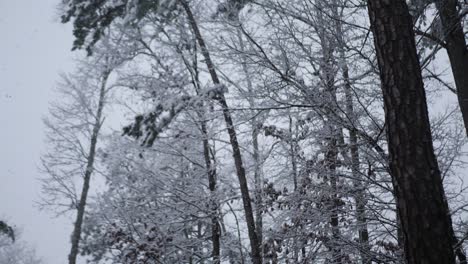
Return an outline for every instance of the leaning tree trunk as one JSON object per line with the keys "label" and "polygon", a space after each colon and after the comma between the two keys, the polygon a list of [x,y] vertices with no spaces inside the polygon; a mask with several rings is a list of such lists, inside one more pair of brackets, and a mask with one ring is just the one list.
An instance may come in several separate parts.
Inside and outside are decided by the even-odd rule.
{"label": "leaning tree trunk", "polygon": [[98,106],[95,118],[96,119],[94,124],[90,141],[90,146],[86,167],[81,195],[78,206],[77,211],[77,215],[72,236],[71,242],[72,244],[70,253],[68,257],[69,261],[69,264],[75,264],[77,257],[79,249],[79,245],[86,204],[86,202],[89,190],[91,177],[94,169],[94,164],[96,153],[96,147],[100,129],[102,125],[102,113],[104,106],[107,79],[111,72],[105,72],[103,75],[99,95],[99,99]]}
{"label": "leaning tree trunk", "polygon": [[412,21],[405,0],[368,0],[368,9],[379,66],[384,103],[390,161],[390,166],[403,233],[405,256],[408,264],[426,264],[455,263],[451,222],[447,203],[445,196],[440,172],[434,152],[427,108],[426,97],[419,63],[416,50]]}
{"label": "leaning tree trunk", "polygon": [[442,40],[446,42],[446,48],[450,62],[455,83],[458,99],[464,122],[466,132],[468,137],[468,55],[468,51],[462,26],[460,17],[457,11],[457,0],[435,0],[436,5],[442,25],[444,37]]}
{"label": "leaning tree trunk", "polygon": [[[254,264],[258,264],[262,263],[260,246],[256,230],[254,216],[252,206],[245,170],[242,159],[242,155],[240,149],[230,110],[230,109],[224,96],[221,92],[216,99],[220,103],[225,121],[233,152],[233,156],[240,187],[244,210],[248,231],[251,249],[251,259]],[[182,6],[186,12],[189,23],[194,33],[199,45],[210,75],[214,85],[221,85],[220,81],[203,38],[189,6],[185,1],[181,1]]]}

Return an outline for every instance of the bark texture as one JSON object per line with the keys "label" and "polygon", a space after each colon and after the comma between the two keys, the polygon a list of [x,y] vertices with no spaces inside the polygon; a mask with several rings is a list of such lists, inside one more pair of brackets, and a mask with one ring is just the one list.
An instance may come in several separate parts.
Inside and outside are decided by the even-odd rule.
{"label": "bark texture", "polygon": [[412,20],[410,16],[406,2],[402,0],[368,0],[368,9],[380,71],[384,101],[391,172],[397,201],[397,207],[401,221],[404,243],[405,256],[408,264],[426,264],[455,263],[451,222],[446,201],[441,177],[433,147],[425,93],[421,74],[421,70],[416,51]]}

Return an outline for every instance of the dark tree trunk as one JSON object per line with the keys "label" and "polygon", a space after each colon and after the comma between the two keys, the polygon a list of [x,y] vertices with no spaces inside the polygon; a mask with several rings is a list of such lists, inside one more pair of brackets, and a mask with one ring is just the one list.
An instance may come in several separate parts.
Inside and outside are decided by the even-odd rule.
{"label": "dark tree trunk", "polygon": [[465,253],[462,247],[463,246],[460,246],[455,249],[455,252],[459,261],[459,264],[467,264],[467,258]]}
{"label": "dark tree trunk", "polygon": [[457,0],[436,0],[435,2],[438,10],[444,34],[444,39],[442,39],[446,44],[446,48],[450,62],[456,86],[457,95],[464,122],[467,135],[468,137],[468,55],[468,51],[460,18],[457,9]]}
{"label": "dark tree trunk", "polygon": [[[219,212],[219,204],[216,196],[217,184],[217,178],[216,163],[214,155],[212,157],[207,126],[206,113],[204,102],[201,102],[199,111],[197,113],[200,120],[201,126],[204,160],[208,178],[208,185],[210,192],[210,199],[209,204],[210,208],[211,228],[212,252],[213,264],[220,264],[220,254],[221,226]],[[193,68],[194,72],[193,79],[194,85],[197,95],[200,95],[201,83],[200,85],[197,57],[197,52],[195,49],[195,56],[193,60]],[[195,45],[197,44],[195,39]]]}
{"label": "dark tree trunk", "polygon": [[[218,203],[215,196],[216,190],[216,168],[211,161],[210,152],[210,148],[208,140],[208,135],[206,125],[206,121],[202,119],[201,127],[203,139],[203,149],[206,169],[207,169],[209,188],[211,194],[210,201],[211,227],[211,232],[213,248],[212,250],[213,264],[220,264],[220,238],[221,234],[220,229],[218,213]],[[201,116],[204,117],[204,115]]]}
{"label": "dark tree trunk", "polygon": [[77,257],[79,249],[79,244],[82,230],[82,226],[83,222],[87,198],[89,190],[91,177],[94,167],[94,163],[95,159],[97,142],[99,133],[102,123],[101,117],[104,105],[106,84],[110,72],[103,73],[103,78],[100,89],[99,99],[95,123],[94,122],[91,138],[89,154],[88,154],[86,167],[81,195],[77,209],[77,214],[72,235],[71,242],[71,250],[68,257],[69,261],[69,264],[75,264]]}
{"label": "dark tree trunk", "polygon": [[[254,216],[252,206],[245,170],[243,163],[239,145],[230,110],[230,109],[224,96],[221,92],[216,98],[221,106],[229,137],[233,152],[233,156],[240,187],[244,210],[248,231],[251,249],[251,259],[254,264],[261,264],[262,261],[259,242],[256,230]],[[221,85],[221,84],[207,48],[196,21],[189,6],[185,1],[181,1],[182,6],[186,12],[188,20],[197,40],[212,80],[215,85]]]}
{"label": "dark tree trunk", "polygon": [[405,256],[408,264],[426,264],[455,263],[451,222],[440,173],[434,152],[423,82],[415,44],[412,20],[405,0],[368,0],[368,9],[380,71],[381,84],[383,93],[387,128],[388,145],[390,157],[390,166],[404,238],[404,244]]}
{"label": "dark tree trunk", "polygon": [[[329,208],[331,213],[330,216],[330,221],[332,232],[332,240],[330,245],[332,253],[332,259],[330,263],[336,264],[340,264],[343,262],[342,251],[340,244],[341,237],[339,223],[339,204],[340,202],[338,196],[338,179],[336,169],[337,157],[338,153],[336,137],[332,136],[332,137],[328,139],[327,147],[327,151],[325,154],[325,164],[330,184],[330,203]],[[336,128],[330,128],[334,130],[332,135],[336,135]]]}

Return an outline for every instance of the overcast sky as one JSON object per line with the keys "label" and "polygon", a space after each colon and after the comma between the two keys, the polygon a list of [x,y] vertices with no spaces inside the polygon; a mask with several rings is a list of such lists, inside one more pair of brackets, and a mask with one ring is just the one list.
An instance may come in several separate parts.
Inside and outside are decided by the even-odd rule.
{"label": "overcast sky", "polygon": [[55,7],[59,0],[0,0],[0,174],[0,219],[4,219],[23,230],[22,238],[36,247],[38,255],[44,258],[46,264],[65,264],[69,248],[68,243],[71,230],[69,219],[53,219],[50,214],[38,211],[33,202],[38,200],[39,186],[37,181],[38,173],[39,156],[44,147],[44,137],[41,119],[47,112],[48,102],[53,99],[52,89],[60,71],[69,71],[72,67],[72,54],[70,50],[72,41],[71,28],[59,23]]}

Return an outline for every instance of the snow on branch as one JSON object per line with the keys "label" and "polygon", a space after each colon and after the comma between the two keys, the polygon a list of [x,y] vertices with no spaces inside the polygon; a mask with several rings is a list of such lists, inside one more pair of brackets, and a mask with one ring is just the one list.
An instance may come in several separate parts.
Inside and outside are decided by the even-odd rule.
{"label": "snow on branch", "polygon": [[151,147],[158,136],[173,120],[178,114],[188,107],[196,105],[203,99],[217,99],[221,93],[222,94],[228,91],[225,85],[220,84],[206,89],[198,96],[182,96],[178,98],[161,103],[159,103],[155,106],[154,110],[148,113],[136,116],[133,123],[123,128],[123,135],[129,136],[138,139],[142,139],[142,146]]}

